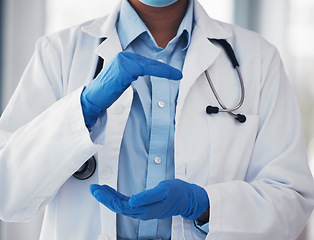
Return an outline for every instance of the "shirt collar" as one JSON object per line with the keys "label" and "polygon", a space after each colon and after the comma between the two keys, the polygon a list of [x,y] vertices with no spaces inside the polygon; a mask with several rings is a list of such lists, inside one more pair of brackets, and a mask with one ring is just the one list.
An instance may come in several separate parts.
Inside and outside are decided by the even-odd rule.
{"label": "shirt collar", "polygon": [[185,50],[189,47],[194,23],[194,0],[189,0],[189,1],[186,14],[179,27],[177,34],[177,36],[181,36],[185,31],[187,34],[187,38],[186,46],[182,49]]}
{"label": "shirt collar", "polygon": [[[127,0],[123,0],[121,6],[119,17],[117,24],[117,29],[118,33],[121,43],[122,49],[126,49],[135,39],[145,32],[153,39],[152,35],[144,23],[130,4]],[[177,32],[177,36],[186,36],[186,45],[183,50],[187,49],[190,44],[191,35],[193,27],[193,23],[194,19],[193,20],[194,10],[194,0],[189,0],[186,14],[181,23]]]}

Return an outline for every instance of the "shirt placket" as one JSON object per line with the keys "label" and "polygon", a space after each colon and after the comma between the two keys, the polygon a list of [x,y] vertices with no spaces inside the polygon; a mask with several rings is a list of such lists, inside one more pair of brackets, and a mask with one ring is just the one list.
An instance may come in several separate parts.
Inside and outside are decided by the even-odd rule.
{"label": "shirt placket", "polygon": [[[151,77],[152,89],[152,115],[151,134],[149,150],[148,162],[147,171],[146,190],[153,188],[158,185],[159,181],[165,180],[166,171],[167,155],[167,149],[168,145],[171,119],[170,118],[169,80],[164,78]],[[144,221],[140,221],[139,232],[139,238],[144,238],[149,237],[156,236],[157,232],[158,222],[157,218],[152,220]]]}

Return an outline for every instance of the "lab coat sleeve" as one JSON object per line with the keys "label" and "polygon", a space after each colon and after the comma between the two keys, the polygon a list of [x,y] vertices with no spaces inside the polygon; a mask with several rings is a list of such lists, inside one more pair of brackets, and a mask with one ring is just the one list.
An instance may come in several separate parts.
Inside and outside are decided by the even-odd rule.
{"label": "lab coat sleeve", "polygon": [[210,201],[210,230],[206,239],[241,240],[263,239],[292,240],[296,239],[311,214],[314,202],[313,189],[313,178],[309,170],[299,109],[286,75],[278,53],[275,49],[266,44],[262,44],[261,51],[264,55],[261,64],[260,96],[258,113],[259,117],[259,126],[249,166],[247,170],[246,179],[218,183],[206,187]]}
{"label": "lab coat sleeve", "polygon": [[93,143],[90,138],[88,130],[85,126],[80,103],[81,88],[68,95],[63,97],[65,91],[64,87],[67,80],[62,72],[66,61],[45,36],[37,42],[35,53],[26,69],[16,90],[0,120],[0,219],[7,221],[25,221],[36,215],[54,196],[62,185],[85,161],[102,147]]}

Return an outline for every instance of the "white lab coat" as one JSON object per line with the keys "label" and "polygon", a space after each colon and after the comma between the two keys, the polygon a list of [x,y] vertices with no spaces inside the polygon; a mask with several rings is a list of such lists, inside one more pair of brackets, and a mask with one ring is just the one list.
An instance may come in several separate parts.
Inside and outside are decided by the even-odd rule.
{"label": "white lab coat", "polygon": [[[193,221],[184,220],[179,216],[173,217],[172,240],[192,239],[247,240],[269,239],[274,240],[293,240],[297,237],[312,211],[314,195],[313,179],[308,166],[300,116],[297,105],[276,49],[254,33],[209,18],[197,1],[195,11],[195,26],[184,66],[176,110],[175,153],[175,177],[198,184],[207,190],[210,201],[210,232],[206,237],[195,231]],[[88,191],[89,185],[93,183],[106,184],[116,188],[120,145],[132,101],[133,91],[130,87],[106,112],[98,121],[91,136],[84,124],[80,102],[82,87],[92,81],[99,54],[108,63],[121,49],[115,26],[119,4],[117,9],[109,16],[39,39],[36,50],[12,98],[0,120],[0,218],[6,221],[27,221],[47,205],[41,237],[44,240],[116,239],[116,215],[96,201]],[[204,110],[208,104],[218,106],[203,72],[207,69],[221,98],[227,106],[235,106],[240,96],[239,80],[236,73],[223,50],[209,41],[208,38],[224,38],[232,45],[239,60],[246,92],[244,104],[239,111],[247,116],[247,121],[243,124],[238,123],[227,114],[207,115]],[[97,157],[97,171],[90,179],[82,181],[70,176],[92,155]],[[108,38],[100,45],[98,39],[102,37]]]}

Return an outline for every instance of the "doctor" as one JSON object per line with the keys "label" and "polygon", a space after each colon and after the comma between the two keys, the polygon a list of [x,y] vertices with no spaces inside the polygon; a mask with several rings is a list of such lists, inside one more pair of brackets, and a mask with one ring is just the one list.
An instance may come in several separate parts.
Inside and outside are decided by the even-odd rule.
{"label": "doctor", "polygon": [[[223,240],[268,239],[296,239],[311,214],[314,204],[313,178],[309,170],[298,107],[276,49],[254,33],[234,26],[216,21],[208,17],[198,2],[193,0],[121,0],[110,15],[42,38],[38,41],[35,52],[17,88],[0,121],[0,218],[6,221],[27,221],[46,207],[41,239],[219,239]],[[224,51],[213,39],[225,39],[232,46],[239,61],[246,91],[245,100],[238,112],[246,114],[246,123],[239,123],[225,113],[208,115],[205,110],[208,105],[216,106],[217,102],[208,84],[205,71],[207,71],[226,106],[234,106],[242,93],[237,75]],[[96,157],[97,167],[95,173],[84,181],[71,176],[92,156]],[[99,57],[105,62],[98,76],[94,77]]]}

